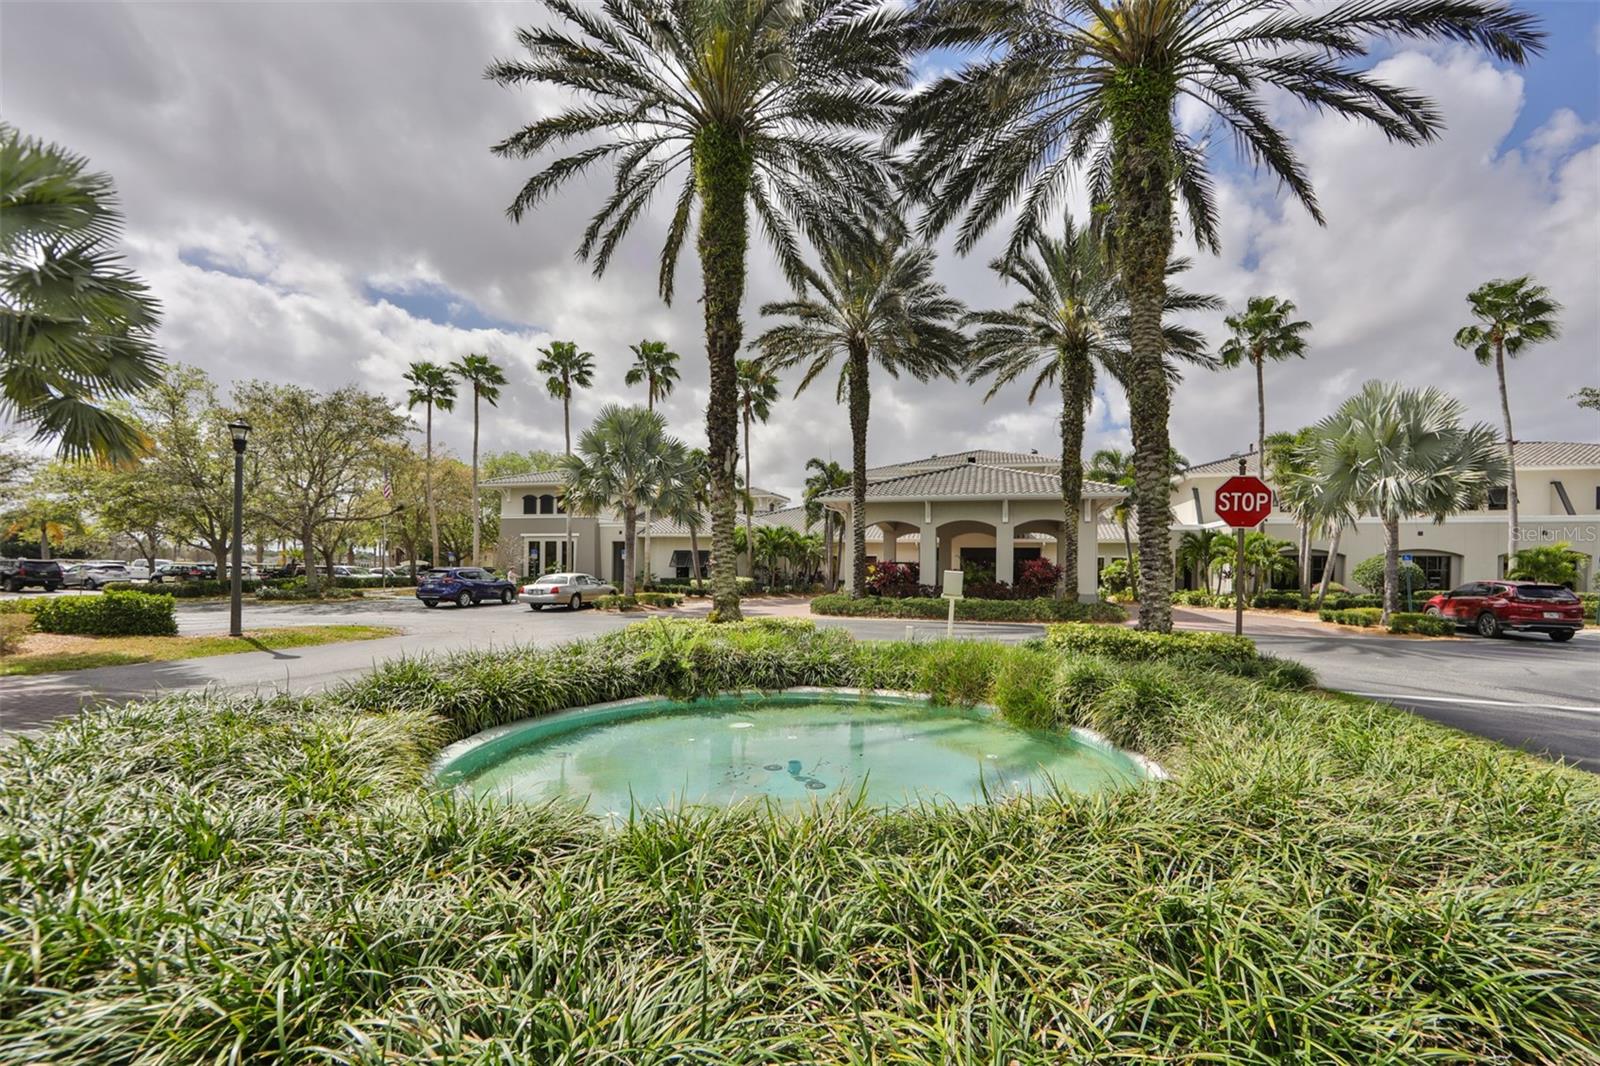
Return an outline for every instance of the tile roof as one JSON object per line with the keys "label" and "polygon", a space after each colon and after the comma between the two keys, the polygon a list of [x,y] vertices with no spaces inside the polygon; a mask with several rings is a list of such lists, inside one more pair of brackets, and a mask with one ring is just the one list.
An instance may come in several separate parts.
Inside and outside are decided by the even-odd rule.
{"label": "tile roof", "polygon": [[[1600,443],[1589,442],[1537,441],[1518,441],[1517,446],[1517,467],[1522,468],[1600,467]],[[1241,456],[1249,460],[1249,468],[1253,473],[1255,452],[1251,450],[1208,462],[1193,465],[1185,469],[1183,476],[1194,475],[1205,476],[1237,473],[1237,461]]]}
{"label": "tile roof", "polygon": [[[939,469],[869,482],[866,495],[869,500],[903,499],[1004,498],[1059,498],[1062,492],[1059,475],[1019,470],[1009,467],[972,463],[961,463]],[[1088,498],[1121,498],[1126,494],[1123,489],[1108,484],[1085,480],[1082,493]],[[820,497],[827,502],[847,503],[852,496],[847,489]]]}
{"label": "tile roof", "polygon": [[563,476],[559,471],[548,470],[546,471],[533,471],[496,477],[482,480],[479,486],[488,488],[525,486],[558,486],[563,484]]}
{"label": "tile roof", "polygon": [[[806,524],[805,507],[797,506],[768,512],[755,512],[752,516],[752,525],[757,528],[768,526],[785,526],[801,533],[812,531],[820,532],[822,528],[820,521],[808,530]],[[687,527],[671,519],[661,518],[648,523],[650,536],[689,536]],[[711,525],[710,515],[703,515],[700,534],[709,540]],[[742,513],[736,516],[737,525],[742,529],[744,519]],[[641,537],[646,533],[645,527],[642,523],[637,531]]]}
{"label": "tile roof", "polygon": [[1006,466],[1059,466],[1059,458],[1034,452],[1020,452],[983,449],[977,449],[868,468],[867,475],[870,480],[878,480],[937,470],[960,463]]}

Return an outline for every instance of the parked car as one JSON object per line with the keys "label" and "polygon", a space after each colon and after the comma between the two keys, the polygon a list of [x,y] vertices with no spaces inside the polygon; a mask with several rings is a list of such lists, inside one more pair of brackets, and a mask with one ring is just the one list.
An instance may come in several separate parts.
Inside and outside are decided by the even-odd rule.
{"label": "parked car", "polygon": [[1545,633],[1555,642],[1568,642],[1583,626],[1583,606],[1576,594],[1563,586],[1525,581],[1499,580],[1469,583],[1430,599],[1424,607],[1425,613],[1451,619],[1459,626],[1472,628],[1484,637],[1496,637],[1506,630]]}
{"label": "parked car", "polygon": [[545,606],[565,605],[572,610],[581,609],[585,602],[591,602],[602,596],[616,594],[617,588],[591,575],[580,573],[545,574],[529,585],[524,585],[518,598],[536,611]]}
{"label": "parked car", "polygon": [[126,568],[129,572],[129,580],[135,582],[148,582],[150,578],[150,571],[148,565],[142,561],[137,561],[126,564]]}
{"label": "parked car", "polygon": [[100,588],[111,582],[128,582],[132,580],[132,573],[129,568],[119,563],[79,563],[65,568],[63,572],[63,582],[66,587],[74,587],[92,591]]}
{"label": "parked car", "polygon": [[416,595],[428,608],[436,607],[440,602],[451,601],[459,607],[475,606],[486,601],[495,601],[509,605],[516,600],[516,588],[511,582],[495,577],[480,568],[471,567],[432,568],[420,575]]}
{"label": "parked car", "polygon": [[187,563],[168,563],[157,567],[156,571],[150,575],[149,583],[156,584],[215,578],[215,564]]}
{"label": "parked car", "polygon": [[18,592],[27,587],[41,587],[50,593],[64,586],[64,576],[62,568],[55,560],[12,559],[0,561],[0,585],[14,592]]}

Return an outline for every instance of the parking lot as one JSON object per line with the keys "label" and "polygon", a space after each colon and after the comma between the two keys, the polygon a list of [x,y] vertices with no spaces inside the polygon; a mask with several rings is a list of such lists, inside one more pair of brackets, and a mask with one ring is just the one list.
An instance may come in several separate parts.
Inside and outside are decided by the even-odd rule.
{"label": "parking lot", "polygon": [[[1309,621],[1252,615],[1247,628],[1263,651],[1302,662],[1316,670],[1324,686],[1385,700],[1434,720],[1512,745],[1565,758],[1600,773],[1600,633],[1591,627],[1563,646],[1539,636],[1426,640],[1337,632]],[[546,646],[611,631],[640,618],[597,611],[530,610],[519,605],[428,609],[406,596],[374,597],[354,601],[246,605],[247,627],[356,623],[396,626],[405,634],[380,640],[0,679],[0,725],[9,730],[37,728],[95,699],[122,699],[184,689],[314,692],[363,671],[386,659],[460,650]],[[934,639],[945,631],[942,623],[818,618],[818,625],[841,627],[864,639]],[[180,602],[177,614],[183,634],[223,633],[228,625],[226,602]],[[965,623],[955,628],[961,638],[1017,641],[1044,633],[1038,625]],[[778,600],[747,603],[748,615],[809,615],[803,601]],[[1179,610],[1175,617],[1182,628],[1221,629],[1231,625],[1220,613]],[[693,616],[706,610],[702,606],[673,614]]]}

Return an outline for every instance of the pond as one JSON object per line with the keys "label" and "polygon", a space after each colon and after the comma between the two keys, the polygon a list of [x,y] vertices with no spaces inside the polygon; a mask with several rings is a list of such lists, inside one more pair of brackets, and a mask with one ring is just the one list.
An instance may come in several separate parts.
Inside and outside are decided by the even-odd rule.
{"label": "pond", "polygon": [[762,695],[730,695],[699,701],[639,700],[568,711],[491,730],[446,749],[434,768],[438,782],[483,796],[528,803],[569,800],[608,820],[626,819],[631,810],[654,811],[685,804],[724,806],[755,799],[796,811],[835,794],[862,795],[871,808],[894,808],[925,802],[974,803],[1055,789],[1083,794],[1134,783],[1152,774],[1143,761],[1085,736],[1027,730],[1010,725],[988,710],[942,707],[918,698],[807,691]]}

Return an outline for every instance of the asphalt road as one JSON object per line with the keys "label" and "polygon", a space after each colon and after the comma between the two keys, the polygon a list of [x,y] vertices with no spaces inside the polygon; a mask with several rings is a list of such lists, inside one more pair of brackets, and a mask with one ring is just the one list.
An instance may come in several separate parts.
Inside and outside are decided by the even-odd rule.
{"label": "asphalt road", "polygon": [[[1252,615],[1247,628],[1263,651],[1303,662],[1316,670],[1323,686],[1384,700],[1436,721],[1600,772],[1600,633],[1590,628],[1563,646],[1538,636],[1443,641],[1331,632],[1316,623],[1292,618]],[[378,640],[0,680],[0,729],[35,729],[89,701],[125,699],[165,691],[211,688],[239,691],[315,692],[393,657],[455,650],[554,644],[619,628],[637,618],[592,611],[530,611],[520,606],[427,609],[409,599],[372,599],[331,604],[250,605],[246,623],[250,627],[339,623],[365,623],[405,627],[405,635]],[[871,639],[930,638],[944,634],[943,623],[848,619],[816,619]],[[195,634],[226,631],[226,604],[209,603],[180,606],[180,632]],[[1042,634],[1041,625],[957,624],[958,637],[1015,641]],[[1178,625],[1188,628],[1226,629],[1232,622],[1220,612],[1179,611]],[[803,604],[751,604],[752,613],[803,614]]]}

